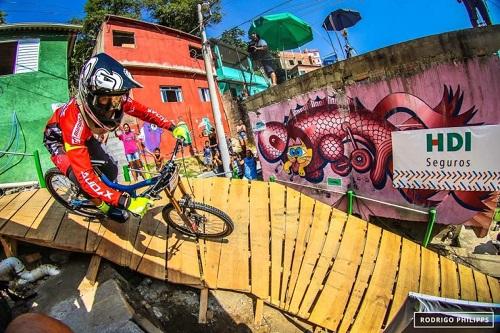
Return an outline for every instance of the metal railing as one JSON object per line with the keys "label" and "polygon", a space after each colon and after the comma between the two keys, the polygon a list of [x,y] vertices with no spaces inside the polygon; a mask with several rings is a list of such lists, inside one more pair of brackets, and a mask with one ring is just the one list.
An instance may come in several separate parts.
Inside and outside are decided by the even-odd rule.
{"label": "metal railing", "polygon": [[46,188],[46,185],[42,169],[38,150],[35,150],[32,154],[28,153],[23,153],[4,151],[0,151],[1,154],[12,155],[31,156],[34,158],[35,168],[37,172],[38,181],[40,186],[40,188]]}
{"label": "metal railing", "polygon": [[283,180],[273,178],[269,180],[272,182],[277,182],[285,184],[289,184],[321,191],[334,193],[346,196],[347,200],[347,214],[352,216],[354,204],[354,198],[373,202],[387,206],[404,210],[409,211],[420,214],[428,215],[428,220],[426,232],[422,241],[422,246],[427,247],[431,239],[432,231],[437,218],[437,212],[435,208],[431,208],[427,211],[420,210],[408,207],[390,203],[368,197],[362,196],[357,194],[352,190],[342,191],[338,191],[331,189],[320,188],[312,186],[294,183]]}

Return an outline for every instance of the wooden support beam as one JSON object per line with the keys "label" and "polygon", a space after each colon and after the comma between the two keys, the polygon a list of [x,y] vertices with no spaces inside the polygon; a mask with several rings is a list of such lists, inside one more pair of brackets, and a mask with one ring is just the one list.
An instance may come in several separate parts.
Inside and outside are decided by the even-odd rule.
{"label": "wooden support beam", "polygon": [[0,236],[0,241],[4,250],[6,257],[17,256],[17,240],[3,236],[1,238]]}
{"label": "wooden support beam", "polygon": [[98,271],[100,266],[101,260],[101,256],[94,254],[92,257],[90,262],[88,268],[86,275],[86,279],[88,280],[91,285],[94,285],[97,279]]}
{"label": "wooden support beam", "polygon": [[263,311],[264,303],[263,299],[257,298],[256,301],[255,305],[254,318],[254,324],[256,325],[260,325],[262,321],[263,315]]}
{"label": "wooden support beam", "polygon": [[204,324],[207,323],[207,319],[208,299],[208,288],[202,288],[200,294],[200,299],[199,318],[198,323]]}

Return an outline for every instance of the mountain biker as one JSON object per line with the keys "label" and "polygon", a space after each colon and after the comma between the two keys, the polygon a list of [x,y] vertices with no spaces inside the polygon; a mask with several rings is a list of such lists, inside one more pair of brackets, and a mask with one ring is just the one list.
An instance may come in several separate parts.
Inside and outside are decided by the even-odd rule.
{"label": "mountain biker", "polygon": [[142,197],[133,198],[127,193],[118,191],[109,187],[98,177],[91,164],[91,159],[105,161],[104,165],[98,166],[99,170],[111,180],[115,180],[118,174],[118,169],[116,163],[103,149],[100,143],[95,137],[115,130],[119,125],[125,113],[169,130],[173,132],[174,136],[186,139],[186,134],[163,116],[129,97],[130,90],[134,88],[142,88],[141,84],[135,80],[126,68],[107,54],[101,53],[89,59],[84,65],[80,75],[77,95],[55,111],[53,115],[49,120],[44,131],[44,144],[51,154],[51,159],[58,169],[74,182],[79,185],[82,190],[102,212],[118,222],[125,222],[129,216],[126,210],[138,215],[143,216],[152,203],[148,198]]}

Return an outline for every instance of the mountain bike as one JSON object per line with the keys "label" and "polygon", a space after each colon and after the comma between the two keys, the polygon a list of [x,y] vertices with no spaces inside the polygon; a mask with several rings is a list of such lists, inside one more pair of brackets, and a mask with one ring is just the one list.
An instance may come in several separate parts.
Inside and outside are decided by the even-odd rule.
{"label": "mountain bike", "polygon": [[[161,199],[160,195],[163,191],[171,202],[162,208],[162,217],[171,227],[185,235],[200,238],[222,238],[230,234],[234,230],[234,225],[230,217],[222,211],[209,205],[195,201],[193,194],[188,193],[179,173],[180,167],[174,159],[183,145],[181,139],[177,139],[171,158],[161,169],[156,176],[134,184],[126,185],[113,182],[98,170],[98,166],[104,164],[104,161],[92,161],[95,170],[105,184],[116,190],[129,193],[132,197],[136,197],[138,189],[147,188],[139,195],[155,200]],[[45,174],[45,179],[48,191],[61,204],[75,214],[94,219],[102,219],[106,216],[100,211],[75,183],[56,168],[51,168]],[[178,201],[174,196],[174,191],[178,188],[181,193],[181,197]]]}

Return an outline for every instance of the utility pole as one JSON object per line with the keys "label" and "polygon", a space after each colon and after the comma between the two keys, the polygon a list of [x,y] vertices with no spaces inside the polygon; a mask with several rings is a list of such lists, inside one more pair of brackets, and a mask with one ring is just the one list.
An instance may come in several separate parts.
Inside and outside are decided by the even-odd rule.
{"label": "utility pole", "polygon": [[219,152],[220,150],[224,170],[226,177],[231,176],[230,161],[228,148],[222,121],[220,109],[214,77],[212,62],[212,54],[209,42],[207,40],[203,18],[202,9],[202,3],[197,5],[199,22],[202,39],[202,52],[205,64],[205,66],[211,103],[214,119],[218,142]]}

